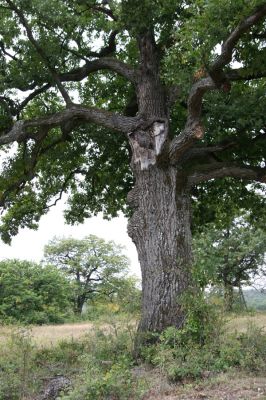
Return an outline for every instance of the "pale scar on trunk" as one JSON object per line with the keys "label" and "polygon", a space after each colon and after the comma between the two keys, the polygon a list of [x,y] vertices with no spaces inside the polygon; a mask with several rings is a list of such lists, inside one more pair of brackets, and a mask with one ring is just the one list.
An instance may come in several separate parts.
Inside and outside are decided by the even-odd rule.
{"label": "pale scar on trunk", "polygon": [[133,160],[134,164],[140,163],[141,170],[148,169],[150,165],[155,165],[156,163],[157,156],[160,155],[161,151],[166,139],[167,134],[166,130],[166,126],[164,122],[154,122],[150,128],[146,130],[140,130],[128,133],[128,135],[132,150],[133,154]]}

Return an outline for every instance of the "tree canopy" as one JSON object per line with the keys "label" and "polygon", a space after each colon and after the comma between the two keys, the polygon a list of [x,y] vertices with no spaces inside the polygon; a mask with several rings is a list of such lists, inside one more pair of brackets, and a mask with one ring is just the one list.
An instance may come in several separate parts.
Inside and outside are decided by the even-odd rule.
{"label": "tree canopy", "polygon": [[[101,211],[107,216],[115,216],[118,210],[126,211],[126,195],[134,182],[128,161],[130,151],[127,138],[118,132],[134,130],[139,123],[138,106],[134,89],[138,73],[139,52],[137,39],[147,28],[154,31],[160,59],[160,74],[171,106],[170,125],[170,137],[179,137],[185,124],[188,113],[192,113],[206,91],[202,113],[205,135],[200,144],[188,155],[182,164],[190,169],[195,188],[195,221],[215,218],[215,210],[212,204],[229,196],[239,200],[242,207],[254,209],[263,202],[260,196],[245,187],[245,182],[231,180],[201,183],[202,178],[221,178],[226,175],[264,181],[265,170],[260,169],[265,161],[265,28],[262,16],[265,10],[265,1],[182,1],[177,3],[172,1],[109,1],[103,4],[99,1],[61,1],[47,0],[21,1],[1,0],[1,92],[0,102],[1,116],[1,144],[3,162],[0,183],[0,204],[4,210],[1,227],[2,239],[7,242],[18,230],[18,226],[35,228],[41,216],[66,192],[70,194],[65,218],[71,222],[82,222],[84,218]],[[221,91],[213,91],[205,77],[209,74]],[[192,86],[195,96],[194,100],[191,92],[189,106],[186,99]],[[18,143],[7,156],[12,142]],[[193,168],[200,162],[200,172]]]}

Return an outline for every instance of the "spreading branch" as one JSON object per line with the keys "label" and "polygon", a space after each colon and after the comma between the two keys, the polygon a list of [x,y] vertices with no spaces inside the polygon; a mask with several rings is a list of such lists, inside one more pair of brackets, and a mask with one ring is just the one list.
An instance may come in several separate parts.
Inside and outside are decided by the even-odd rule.
{"label": "spreading branch", "polygon": [[119,74],[123,76],[127,79],[133,83],[136,83],[137,76],[135,71],[132,67],[125,63],[117,59],[109,57],[102,57],[104,58],[96,59],[91,61],[87,61],[84,65],[80,67],[59,75],[59,78],[62,82],[81,81],[85,78],[91,73],[96,72],[100,70],[110,70]]}
{"label": "spreading branch", "polygon": [[188,99],[188,113],[186,125],[182,133],[173,139],[170,145],[169,152],[171,161],[175,163],[180,156],[197,140],[202,138],[204,134],[204,130],[200,120],[202,111],[202,105],[204,94],[208,91],[220,88],[222,84],[225,84],[227,80],[226,75],[223,69],[232,59],[233,51],[240,38],[254,25],[258,23],[266,14],[266,3],[260,7],[256,9],[254,13],[243,20],[229,35],[222,45],[221,53],[209,68],[209,77],[201,79],[193,84]]}
{"label": "spreading branch", "polygon": [[239,165],[234,163],[224,162],[218,162],[199,166],[198,169],[189,175],[188,182],[191,186],[213,179],[228,177],[256,181],[263,183],[266,183],[266,168],[248,166],[246,165]]}
{"label": "spreading branch", "polygon": [[258,23],[261,19],[265,17],[266,13],[266,3],[256,9],[254,13],[246,18],[236,27],[222,44],[221,53],[214,62],[209,70],[209,74],[216,83],[219,88],[224,81],[225,77],[223,71],[223,69],[227,64],[231,62],[234,50],[236,45],[241,37],[253,26]]}
{"label": "spreading branch", "polygon": [[262,71],[252,72],[249,71],[244,68],[239,68],[237,69],[232,69],[228,71],[226,71],[226,78],[231,81],[246,81],[258,79],[265,77],[266,77],[266,71]]}
{"label": "spreading branch", "polygon": [[72,106],[64,110],[51,115],[35,119],[25,121],[21,120],[15,122],[11,130],[6,134],[0,136],[0,145],[11,143],[15,141],[21,142],[26,139],[36,139],[36,133],[34,133],[34,128],[45,128],[49,130],[55,127],[61,126],[65,123],[72,120],[73,121],[77,120],[80,124],[80,120],[86,122],[92,122],[120,132],[127,133],[134,130],[143,123],[140,116],[134,117],[126,117],[119,114],[94,108],[90,108],[80,105],[72,104]]}
{"label": "spreading branch", "polygon": [[29,40],[46,65],[59,90],[67,105],[71,105],[72,104],[72,100],[70,99],[69,95],[63,85],[55,69],[51,64],[45,52],[35,39],[33,35],[32,31],[22,11],[10,0],[6,0],[6,1],[10,7],[17,15],[21,23],[24,27],[26,31]]}

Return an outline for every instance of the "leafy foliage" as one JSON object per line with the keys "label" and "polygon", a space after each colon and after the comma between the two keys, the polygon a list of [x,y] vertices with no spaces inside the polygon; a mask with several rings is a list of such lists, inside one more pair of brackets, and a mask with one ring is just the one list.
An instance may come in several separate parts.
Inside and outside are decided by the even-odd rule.
{"label": "leafy foliage", "polygon": [[27,261],[23,261],[15,260],[5,260],[0,262],[0,318],[6,322],[19,322],[30,324],[57,323],[63,321],[66,316],[70,313],[71,307],[70,299],[72,290],[72,287],[63,274],[54,267],[49,265],[43,266]]}
{"label": "leafy foliage", "polygon": [[[113,57],[115,53],[118,60],[137,66],[139,61],[137,39],[146,29],[154,30],[160,61],[160,78],[164,81],[166,92],[170,84],[179,85],[180,97],[171,109],[170,136],[178,135],[184,127],[187,114],[186,101],[188,92],[198,71],[202,69],[208,72],[208,68],[219,52],[219,46],[233,28],[255,8],[265,3],[261,0],[239,1],[182,1],[177,4],[169,0],[162,1],[109,1],[106,7],[98,1],[22,1],[18,0],[13,3],[22,10],[36,39],[54,70],[64,74],[98,58],[97,50],[108,47],[111,33],[116,32],[116,45],[106,56]],[[2,239],[7,242],[18,232],[19,226],[36,229],[40,218],[60,196],[62,191],[69,194],[69,206],[65,214],[69,222],[81,222],[87,217],[102,211],[106,217],[114,216],[120,210],[128,214],[126,195],[133,185],[133,177],[129,167],[130,149],[125,137],[99,125],[86,125],[81,121],[69,134],[64,126],[53,128],[47,133],[40,146],[30,140],[18,143],[11,155],[5,158],[2,167],[0,183],[0,196],[6,205],[0,229]],[[1,131],[3,136],[12,125],[19,97],[27,97],[24,92],[38,90],[48,83],[48,88],[26,103],[19,113],[19,117],[26,119],[49,115],[63,109],[63,103],[48,68],[26,35],[17,15],[1,1],[1,63],[0,86],[3,96],[0,101]],[[242,161],[245,165],[260,166],[265,160],[265,142],[263,135],[265,124],[265,78],[252,81],[242,80],[235,82],[229,94],[217,92],[206,95],[203,106],[203,114],[206,131],[202,146],[233,139],[236,144],[218,155],[220,161]],[[133,109],[133,116],[137,112],[134,89],[131,83],[111,70],[97,70],[80,81],[64,82],[74,98],[86,106],[100,107],[106,110],[122,113]],[[202,184],[195,189],[194,198],[195,227],[217,219],[216,207],[226,206],[228,200],[256,213],[257,206],[263,202],[257,192],[248,193],[243,182],[228,179]],[[263,37],[263,20],[243,36],[234,53],[232,62],[237,61],[248,74],[265,74],[265,53]],[[1,147],[2,153],[9,152],[9,145]]]}
{"label": "leafy foliage", "polygon": [[[195,267],[195,275],[197,281],[203,289],[208,285],[219,285],[223,287],[226,296],[228,287],[233,291],[233,286],[238,288],[243,285],[248,284],[263,271],[266,249],[265,232],[260,225],[250,223],[247,217],[238,218],[225,228],[219,230],[213,225],[209,225],[202,233],[195,237],[194,244],[196,256]],[[228,308],[232,308],[232,304],[228,304]],[[232,303],[233,298],[227,300]]]}

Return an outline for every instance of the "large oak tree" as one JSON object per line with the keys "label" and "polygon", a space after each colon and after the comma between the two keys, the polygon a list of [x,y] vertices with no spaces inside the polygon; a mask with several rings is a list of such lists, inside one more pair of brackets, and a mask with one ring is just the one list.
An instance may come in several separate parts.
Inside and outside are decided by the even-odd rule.
{"label": "large oak tree", "polygon": [[[128,232],[137,248],[142,271],[143,301],[140,331],[160,331],[170,325],[180,326],[184,322],[178,299],[190,283],[191,247],[191,201],[198,199],[197,209],[205,211],[208,192],[222,203],[228,191],[245,205],[245,199],[259,195],[245,184],[252,182],[265,182],[265,79],[265,26],[266,2],[257,0],[197,0],[193,1],[125,0],[96,1],[92,0],[1,0],[0,52],[1,56],[1,128],[0,145],[11,157],[5,156],[0,181],[0,204],[3,209],[1,232],[3,240],[7,241],[23,226],[36,227],[40,217],[66,192],[70,195],[66,218],[73,223],[102,210],[106,216],[112,216],[119,210],[126,210],[125,193],[131,210]],[[220,178],[231,177],[224,185]]]}

